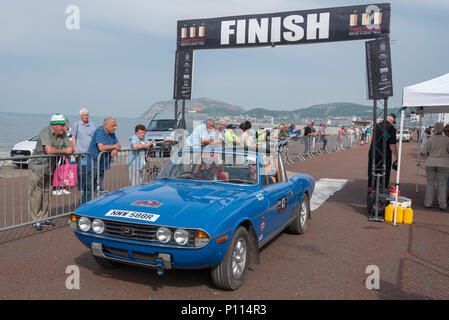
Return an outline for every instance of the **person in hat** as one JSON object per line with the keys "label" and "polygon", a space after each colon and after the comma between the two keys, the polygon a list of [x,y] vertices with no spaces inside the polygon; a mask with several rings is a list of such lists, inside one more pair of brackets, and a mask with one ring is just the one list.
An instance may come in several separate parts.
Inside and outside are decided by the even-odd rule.
{"label": "person in hat", "polygon": [[[79,203],[82,204],[92,199],[94,191],[101,191],[101,187],[104,179],[105,171],[110,169],[111,165],[112,157],[115,157],[121,149],[121,146],[115,134],[117,127],[117,120],[111,116],[104,119],[103,126],[99,127],[95,130],[88,148],[88,153],[92,155],[93,162],[87,160],[87,169],[86,173],[83,172],[82,176],[85,174],[82,178],[86,183]],[[93,186],[89,181],[93,180]]]}
{"label": "person in hat", "polygon": [[[387,115],[386,120],[376,124],[375,133],[373,137],[369,151],[368,160],[368,188],[376,188],[375,183],[373,186],[372,165],[372,156],[375,148],[375,167],[376,173],[381,173],[383,166],[383,142],[382,135],[385,135],[386,141],[386,150],[385,165],[386,163],[385,182],[384,187],[388,188],[390,179],[390,175],[392,164],[397,166],[398,153],[397,149],[396,128],[394,127],[396,116],[391,113]],[[394,156],[395,161],[391,162]]]}
{"label": "person in hat", "polygon": [[[42,230],[42,225],[55,225],[48,220],[48,208],[51,189],[51,182],[56,166],[58,157],[32,157],[29,163],[29,179],[28,198],[31,217],[33,221],[37,221],[33,226],[34,230]],[[73,153],[72,143],[66,134],[64,128],[66,124],[66,120],[63,115],[58,113],[51,116],[50,125],[40,131],[35,148],[33,152],[33,156],[54,155],[68,155]]]}

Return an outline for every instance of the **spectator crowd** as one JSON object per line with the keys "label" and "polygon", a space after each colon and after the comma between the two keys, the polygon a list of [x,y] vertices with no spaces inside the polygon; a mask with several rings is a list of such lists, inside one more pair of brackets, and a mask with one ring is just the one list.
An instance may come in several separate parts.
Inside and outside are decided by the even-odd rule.
{"label": "spectator crowd", "polygon": [[[115,134],[117,127],[117,120],[112,117],[105,118],[102,125],[97,127],[89,118],[89,111],[84,107],[79,113],[79,118],[70,129],[68,120],[61,114],[51,115],[50,124],[39,133],[34,156],[44,156],[31,159],[30,164],[29,202],[32,219],[38,221],[34,226],[34,230],[42,230],[42,226],[53,225],[48,219],[48,199],[53,188],[53,195],[71,194],[68,189],[63,186],[52,185],[56,167],[64,164],[71,155],[75,159],[77,187],[81,195],[78,201],[78,206],[92,199],[94,192],[104,191],[103,184],[105,172],[110,169],[112,160],[122,148]],[[262,125],[255,131],[250,121],[245,121],[239,125],[229,124],[222,120],[216,122],[210,118],[206,122],[196,127],[184,142],[191,147],[203,147],[217,143],[229,146],[258,147],[263,146],[268,141],[287,141],[291,138],[302,138],[305,143],[304,153],[309,153],[312,139],[319,144],[319,150],[326,151],[329,141],[328,124],[320,124],[316,127],[313,122],[309,122],[304,128],[298,128],[293,124],[282,124],[274,128],[266,128]],[[145,164],[148,150],[155,146],[146,137],[146,125],[140,124],[135,127],[134,133],[129,140],[129,152],[126,162],[128,169],[128,177],[131,185],[143,183],[144,179]],[[350,139],[350,144],[364,144],[370,142],[370,128],[365,126],[361,128],[341,126],[338,132],[337,140],[343,150],[343,137]]]}

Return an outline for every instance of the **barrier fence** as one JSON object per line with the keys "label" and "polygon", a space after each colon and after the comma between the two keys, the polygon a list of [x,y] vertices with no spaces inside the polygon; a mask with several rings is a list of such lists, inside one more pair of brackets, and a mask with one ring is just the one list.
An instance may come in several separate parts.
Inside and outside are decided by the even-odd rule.
{"label": "barrier fence", "polygon": [[[150,150],[142,149],[121,150],[111,158],[110,165],[107,169],[100,167],[101,160],[96,163],[89,153],[76,153],[68,156],[54,155],[25,156],[0,158],[0,231],[11,229],[66,216],[74,212],[75,208],[86,199],[86,191],[91,191],[91,198],[98,197],[106,191],[112,191],[128,186],[137,182],[130,174],[127,159],[132,152],[138,155],[143,154],[142,180],[138,182],[146,182],[154,180],[168,159],[164,159],[161,147],[157,147]],[[99,176],[91,174],[96,171],[91,168],[102,169],[104,174],[100,184]],[[98,160],[106,158],[109,152],[103,152],[99,154]],[[34,165],[30,166],[31,161]]]}
{"label": "barrier fence", "polygon": [[284,164],[292,164],[296,161],[303,161],[309,158],[313,158],[336,152],[342,151],[355,148],[359,143],[369,143],[369,140],[362,141],[354,134],[347,134],[340,136],[336,135],[316,136],[298,136],[292,135],[278,141],[279,148],[279,152]]}
{"label": "barrier fence", "polygon": [[[58,155],[27,156],[0,158],[0,231],[28,225],[65,216],[73,212],[78,205],[97,197],[106,192],[114,191],[131,185],[148,182],[155,179],[169,158],[164,158],[162,147],[156,147],[149,150],[143,149],[129,149],[121,150],[111,156],[110,152],[100,152],[96,162],[89,153],[77,153],[66,157]],[[298,136],[292,135],[278,141],[278,147],[281,158],[286,165],[292,164],[296,161],[300,161],[354,148],[360,142],[356,135],[342,135],[344,136],[328,135],[326,141],[320,136]],[[36,174],[27,164],[31,161],[44,162],[40,173]]]}

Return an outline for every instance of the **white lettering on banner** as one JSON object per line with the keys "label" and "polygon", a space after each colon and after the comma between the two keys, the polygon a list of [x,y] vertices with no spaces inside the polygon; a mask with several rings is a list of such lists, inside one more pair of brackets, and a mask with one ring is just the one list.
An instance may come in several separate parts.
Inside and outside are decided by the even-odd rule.
{"label": "white lettering on banner", "polygon": [[249,21],[248,34],[248,43],[256,43],[256,36],[260,44],[261,43],[267,43],[268,41],[268,27],[269,19],[267,18],[262,18],[261,21],[260,26],[257,20],[258,19],[250,19]]}
{"label": "white lettering on banner", "polygon": [[317,14],[312,14],[308,15],[307,26],[307,39],[310,40],[315,40],[318,31],[319,35],[319,39],[325,39],[329,38],[329,23],[330,13],[322,13],[324,14],[320,14],[320,19],[319,23],[317,20],[318,16]]}
{"label": "white lettering on banner", "polygon": [[229,45],[230,44],[229,40],[229,36],[235,34],[235,31],[230,27],[235,25],[235,20],[230,20],[232,21],[222,21],[221,24],[221,44],[225,45]]}
{"label": "white lettering on banner", "polygon": [[245,43],[246,35],[246,20],[238,20],[237,23],[237,36],[236,43],[239,44],[243,44]]}
{"label": "white lettering on banner", "polygon": [[[279,17],[265,18],[256,19],[256,18],[236,20],[229,20],[221,21],[221,45],[231,45],[231,35],[236,35],[235,40],[235,44],[277,43],[283,40],[290,42],[294,42],[302,40],[306,36],[306,40],[329,39],[330,12],[308,14],[306,23],[307,27],[306,35],[303,26],[300,25],[305,23],[304,17],[300,15],[290,15],[283,18]],[[281,24],[286,31],[282,32]],[[246,40],[246,32],[248,28],[248,34]],[[271,28],[270,25],[270,18],[271,20]]]}
{"label": "white lettering on banner", "polygon": [[279,17],[274,17],[276,18],[272,18],[271,31],[271,43],[273,43],[280,42],[281,40],[280,36],[281,32],[281,18]]}
{"label": "white lettering on banner", "polygon": [[298,41],[304,38],[304,29],[300,26],[295,23],[295,22],[299,23],[303,23],[304,21],[303,17],[299,15],[293,15],[291,16],[287,16],[284,20],[283,24],[286,29],[291,30],[288,32],[284,32],[284,38],[285,40],[293,42],[294,41]]}

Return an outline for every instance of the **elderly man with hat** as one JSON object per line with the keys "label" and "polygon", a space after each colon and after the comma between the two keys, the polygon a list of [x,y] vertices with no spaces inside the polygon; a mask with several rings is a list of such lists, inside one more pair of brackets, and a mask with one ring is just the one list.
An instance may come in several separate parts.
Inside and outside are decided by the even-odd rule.
{"label": "elderly man with hat", "polygon": [[51,180],[56,167],[58,157],[48,157],[44,155],[68,155],[73,153],[72,147],[72,143],[65,132],[64,127],[67,121],[62,114],[55,114],[51,116],[50,125],[41,130],[39,134],[36,146],[32,156],[38,156],[42,155],[46,157],[31,158],[29,165],[29,181],[28,198],[31,217],[33,221],[37,221],[33,226],[36,231],[42,230],[42,225],[55,225],[48,220],[48,209],[51,185]]}
{"label": "elderly man with hat", "polygon": [[376,124],[375,132],[376,136],[373,137],[368,156],[368,188],[374,188],[377,186],[373,185],[372,166],[372,156],[373,148],[375,148],[375,169],[377,173],[381,173],[383,166],[383,142],[382,135],[385,135],[386,141],[386,153],[385,162],[386,168],[385,183],[384,187],[388,189],[390,178],[390,173],[392,165],[392,157],[394,156],[395,160],[393,166],[397,163],[398,155],[397,147],[396,130],[394,126],[396,115],[391,113],[387,115],[386,120]]}

